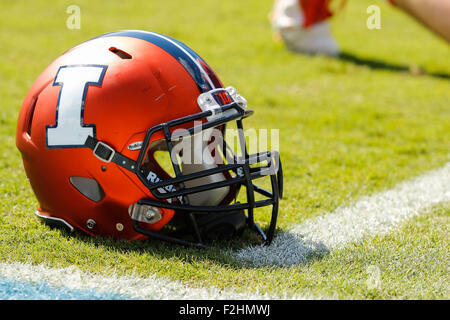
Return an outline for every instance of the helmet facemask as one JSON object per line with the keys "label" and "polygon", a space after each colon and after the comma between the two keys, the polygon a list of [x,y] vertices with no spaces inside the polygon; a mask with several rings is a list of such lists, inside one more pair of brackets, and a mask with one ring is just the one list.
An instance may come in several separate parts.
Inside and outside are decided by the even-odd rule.
{"label": "helmet facemask", "polygon": [[[242,120],[254,113],[246,108],[246,102],[233,88],[217,89],[201,94],[198,99],[202,112],[161,124],[149,129],[144,139],[136,165],[136,174],[156,199],[142,199],[129,207],[135,230],[148,236],[182,244],[202,247],[204,238],[210,238],[210,233],[215,234],[217,239],[241,233],[245,223],[260,234],[265,244],[270,244],[275,230],[279,200],[282,195],[282,172],[278,152],[269,151],[252,154],[247,152]],[[175,210],[175,215],[168,227],[178,231],[177,237],[163,233],[145,230],[140,223],[149,223],[144,215],[150,210],[156,212],[163,208]],[[272,206],[272,212],[268,230],[265,234],[254,222],[254,208]],[[238,148],[231,148],[226,141],[226,126],[231,122],[236,122],[237,130]],[[271,192],[256,185],[253,180],[264,178],[270,179]],[[154,156],[161,151],[166,152],[170,160],[160,161]],[[182,233],[194,233],[194,240],[190,241],[181,239]],[[246,199],[240,203],[239,190],[244,186]],[[156,136],[158,132],[164,134],[164,139],[152,141],[152,137]]]}
{"label": "helmet facemask", "polygon": [[[47,67],[33,84],[22,105],[17,125],[16,144],[22,155],[25,172],[39,204],[37,215],[47,222],[82,231],[91,236],[105,236],[120,239],[133,240],[151,238],[202,247],[206,234],[233,235],[247,225],[257,230],[267,244],[272,240],[275,228],[282,183],[282,174],[277,152],[247,152],[242,125],[242,120],[253,113],[246,109],[246,101],[231,87],[225,89],[217,76],[201,57],[180,41],[157,33],[137,30],[124,30],[97,36],[67,51]],[[237,126],[239,146],[234,149],[223,133],[232,124]],[[271,219],[259,218],[269,210],[259,210],[256,220],[254,214],[255,208],[272,207]],[[169,156],[168,166],[161,165],[156,156],[158,152]],[[257,186],[254,182],[264,177],[269,181],[267,191]],[[265,234],[255,224],[255,220],[270,224]],[[167,232],[170,228],[178,230],[179,235]],[[184,239],[188,232],[194,235],[193,239]],[[200,136],[200,144],[195,143]]]}

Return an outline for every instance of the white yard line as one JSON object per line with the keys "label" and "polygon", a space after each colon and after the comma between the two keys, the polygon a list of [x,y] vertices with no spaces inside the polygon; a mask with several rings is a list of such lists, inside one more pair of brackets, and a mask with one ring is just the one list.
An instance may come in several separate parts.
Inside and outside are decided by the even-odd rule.
{"label": "white yard line", "polygon": [[[441,202],[450,201],[450,162],[443,168],[429,172],[411,181],[402,183],[393,189],[363,198],[350,207],[342,207],[331,213],[304,222],[277,236],[270,247],[261,246],[249,247],[230,254],[244,263],[256,266],[289,266],[306,262],[313,255],[340,248],[349,243],[383,234],[390,231],[404,221],[418,215],[428,207]],[[52,286],[78,290],[94,290],[107,293],[116,293],[125,297],[143,299],[194,299],[198,300],[241,299],[257,300],[268,299],[318,299],[315,297],[306,295],[283,296],[255,293],[240,293],[233,290],[222,290],[214,287],[192,288],[181,282],[152,276],[145,278],[136,276],[100,275],[83,272],[76,268],[52,268],[44,266],[12,262],[10,263],[0,263],[0,276],[20,281],[33,282],[44,282]]]}
{"label": "white yard line", "polygon": [[63,287],[67,289],[76,290],[92,290],[110,295],[114,293],[130,299],[180,300],[253,300],[284,299],[317,299],[317,297],[304,295],[284,296],[277,296],[268,294],[252,293],[239,293],[232,290],[222,290],[213,287],[197,288],[190,287],[179,281],[173,281],[158,277],[153,275],[149,277],[145,278],[134,276],[101,275],[84,272],[75,267],[63,268],[52,268],[39,265],[26,264],[17,262],[10,263],[0,263],[0,276],[10,279],[24,282],[39,283],[43,282],[50,286],[57,288]]}
{"label": "white yard line", "polygon": [[245,248],[232,254],[241,262],[255,266],[286,266],[295,265],[306,262],[312,256],[343,247],[349,243],[387,233],[404,221],[420,214],[428,207],[443,202],[450,201],[450,162],[443,167],[429,172],[415,179],[400,184],[390,190],[364,197],[351,206],[339,208],[333,212],[306,221],[282,233],[275,238],[271,246],[257,246]]}

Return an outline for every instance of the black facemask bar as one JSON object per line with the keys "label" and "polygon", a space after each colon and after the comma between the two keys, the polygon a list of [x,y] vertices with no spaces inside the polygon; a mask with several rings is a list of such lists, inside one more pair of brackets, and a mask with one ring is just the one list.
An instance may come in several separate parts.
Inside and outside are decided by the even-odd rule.
{"label": "black facemask bar", "polygon": [[[196,242],[189,241],[145,229],[140,226],[138,220],[133,219],[133,228],[138,232],[150,237],[178,244],[197,247],[204,247],[194,213],[217,213],[234,212],[242,210],[247,210],[246,221],[248,226],[259,234],[263,240],[264,244],[269,245],[273,238],[276,226],[279,200],[282,198],[283,180],[281,162],[277,151],[269,151],[248,155],[243,129],[242,120],[254,113],[250,110],[245,110],[238,103],[234,102],[222,106],[214,110],[205,111],[156,125],[147,131],[136,162],[116,152],[106,144],[89,137],[86,142],[86,146],[94,150],[94,155],[103,161],[111,161],[135,173],[141,181],[150,191],[157,200],[149,199],[142,199],[137,202],[136,206],[160,208],[186,212],[196,237]],[[188,174],[183,174],[179,164],[171,161],[175,177],[161,180],[155,183],[148,180],[149,170],[143,163],[149,149],[152,136],[157,132],[161,131],[164,135],[167,151],[171,154],[175,144],[180,138],[194,134],[210,128],[222,126],[223,132],[227,123],[236,120],[238,131],[238,135],[242,156],[240,157],[235,156],[234,162]],[[189,205],[188,195],[227,186],[246,187],[247,202],[210,206],[212,205]],[[192,187],[185,187],[186,182],[210,175],[234,171],[235,176],[225,180]],[[266,233],[254,222],[254,209],[272,205],[271,219]],[[170,133],[172,128],[195,122],[217,114],[221,115],[210,121],[203,122],[184,130],[184,135]],[[272,192],[254,184],[253,180],[269,176]],[[228,146],[223,138],[221,149],[226,152]],[[262,200],[255,200],[256,193],[266,198]],[[265,161],[268,165],[256,165]],[[181,199],[178,203],[169,199]],[[177,188],[167,188],[176,184]],[[227,113],[228,109],[233,111]]]}

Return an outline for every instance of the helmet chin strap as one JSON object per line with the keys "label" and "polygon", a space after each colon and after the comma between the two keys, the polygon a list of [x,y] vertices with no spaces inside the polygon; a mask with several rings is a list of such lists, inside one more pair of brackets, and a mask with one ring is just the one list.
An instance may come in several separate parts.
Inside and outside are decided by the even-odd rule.
{"label": "helmet chin strap", "polygon": [[[181,159],[181,169],[184,175],[203,171],[208,169],[217,168],[217,165],[209,150],[208,142],[212,135],[214,129],[208,129],[191,136],[186,137],[179,142],[177,148],[193,156]],[[105,143],[101,142],[88,135],[85,146],[93,150],[93,154],[99,159],[105,162],[113,162],[122,167],[130,171],[135,172],[137,162],[124,156]],[[225,187],[213,189],[196,193],[187,196],[188,200],[191,205],[202,206],[214,206],[220,204],[230,191],[230,187],[226,186]],[[221,173],[215,174],[191,180],[184,183],[188,188],[224,181],[226,177]],[[151,174],[155,174],[149,171],[149,176],[151,179]]]}

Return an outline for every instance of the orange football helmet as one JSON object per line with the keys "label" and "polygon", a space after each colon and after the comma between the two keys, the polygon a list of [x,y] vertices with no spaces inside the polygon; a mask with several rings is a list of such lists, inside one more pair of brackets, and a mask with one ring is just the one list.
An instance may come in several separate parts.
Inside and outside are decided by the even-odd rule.
{"label": "orange football helmet", "polygon": [[[204,239],[212,235],[223,237],[237,235],[246,224],[258,231],[265,243],[270,244],[275,230],[279,203],[282,191],[282,173],[277,151],[248,154],[242,129],[242,119],[252,114],[245,99],[232,87],[225,88],[210,67],[191,49],[179,41],[157,33],[133,30],[127,30],[105,34],[87,41],[67,51],[47,67],[34,83],[23,102],[17,125],[16,144],[22,155],[25,170],[39,204],[36,214],[46,222],[64,226],[71,230],[79,229],[92,236],[107,236],[129,240],[151,238],[200,247],[205,246]],[[223,135],[227,123],[236,121],[242,153],[239,157],[226,143]],[[254,208],[272,206],[271,220],[267,232],[263,232],[254,222]],[[268,191],[254,184],[253,180],[269,176],[272,190]],[[242,203],[236,200],[241,186],[246,188],[247,201]],[[169,167],[157,156],[162,153],[170,154]],[[193,148],[190,144],[200,135],[203,140]]]}

